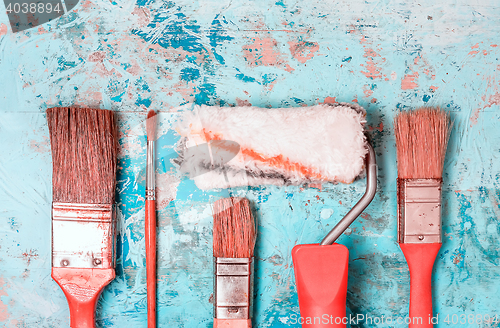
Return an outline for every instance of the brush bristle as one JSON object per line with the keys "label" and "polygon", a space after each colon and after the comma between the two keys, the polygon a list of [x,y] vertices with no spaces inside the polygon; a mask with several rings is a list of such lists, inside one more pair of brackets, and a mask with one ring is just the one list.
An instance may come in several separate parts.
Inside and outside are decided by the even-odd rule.
{"label": "brush bristle", "polygon": [[148,113],[146,121],[146,125],[147,139],[149,141],[153,141],[155,140],[157,121],[157,115],[155,111],[151,109]]}
{"label": "brush bristle", "polygon": [[67,203],[110,204],[114,202],[116,179],[116,158],[117,154],[116,139],[116,130],[114,122],[114,112],[107,110],[81,108],[59,107],[47,109],[47,119],[50,135],[53,166],[53,201]]}
{"label": "brush bristle", "polygon": [[232,197],[219,200],[214,203],[213,252],[215,257],[230,258],[249,258],[253,257],[256,237],[255,224],[249,205],[249,201],[245,198],[238,198]]}
{"label": "brush bristle", "polygon": [[395,132],[397,151],[397,156],[398,178],[405,179],[415,179],[442,178],[444,162],[450,130],[450,119],[447,113],[439,108],[422,108],[412,111],[402,112],[397,115],[395,119]]}

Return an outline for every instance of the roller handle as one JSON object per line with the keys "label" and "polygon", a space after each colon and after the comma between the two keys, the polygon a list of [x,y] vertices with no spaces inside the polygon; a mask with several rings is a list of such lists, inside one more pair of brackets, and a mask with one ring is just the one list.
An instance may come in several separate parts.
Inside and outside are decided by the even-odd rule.
{"label": "roller handle", "polygon": [[305,245],[297,245],[293,248],[292,253],[299,303],[301,320],[303,328],[345,328],[347,323],[346,312],[346,300],[348,277],[348,261],[349,255],[348,250],[345,246],[338,244],[326,245],[309,244]]}
{"label": "roller handle", "polygon": [[56,281],[63,291],[67,299],[70,312],[70,327],[75,328],[96,328],[95,321],[95,312],[98,299],[104,287],[115,278],[115,273],[114,269],[86,269],[64,268],[54,268],[52,270],[52,278]]}
{"label": "roller handle", "polygon": [[252,328],[252,326],[251,319],[219,319],[215,318],[214,321],[213,328]]}
{"label": "roller handle", "polygon": [[438,243],[421,244],[399,243],[408,264],[410,273],[410,304],[409,315],[410,319],[409,328],[432,328],[433,326],[431,319],[433,315],[432,300],[432,271],[435,260],[442,244]]}
{"label": "roller handle", "polygon": [[145,209],[145,230],[146,252],[146,265],[147,287],[147,306],[148,328],[156,328],[156,215],[155,200],[146,200]]}

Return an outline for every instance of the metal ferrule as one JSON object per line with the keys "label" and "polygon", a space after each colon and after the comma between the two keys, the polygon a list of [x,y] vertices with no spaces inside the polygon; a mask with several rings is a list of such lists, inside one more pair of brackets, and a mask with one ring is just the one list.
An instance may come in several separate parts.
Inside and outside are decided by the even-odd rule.
{"label": "metal ferrule", "polygon": [[92,204],[60,203],[53,203],[52,208],[52,267],[89,268],[114,268],[115,264],[116,218],[116,212],[112,205]]}
{"label": "metal ferrule", "polygon": [[440,243],[442,239],[441,234],[442,227],[441,224],[441,191],[442,179],[398,179],[398,243]]}
{"label": "metal ferrule", "polygon": [[146,200],[155,200],[155,145],[154,141],[147,141],[147,155],[146,178]]}
{"label": "metal ferrule", "polygon": [[250,319],[252,312],[251,300],[253,296],[253,258],[219,258],[215,258],[215,318],[220,319]]}

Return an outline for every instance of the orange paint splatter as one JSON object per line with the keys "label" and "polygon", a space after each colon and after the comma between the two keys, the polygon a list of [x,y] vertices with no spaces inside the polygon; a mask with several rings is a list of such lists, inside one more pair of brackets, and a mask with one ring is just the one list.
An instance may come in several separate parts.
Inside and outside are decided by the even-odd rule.
{"label": "orange paint splatter", "polygon": [[376,130],[380,132],[382,132],[384,127],[384,126],[383,122],[380,122],[378,126],[374,127],[373,126],[369,126],[368,131],[372,131]]}
{"label": "orange paint splatter", "polygon": [[[491,95],[488,100],[487,104],[481,108],[476,108],[470,118],[471,124],[471,126],[477,124],[480,113],[486,108],[490,108],[494,105],[500,105],[500,92],[495,92],[495,94]],[[487,98],[483,94],[483,98],[482,96],[483,101]]]}
{"label": "orange paint splatter", "polygon": [[244,53],[244,57],[248,65],[252,67],[265,66],[273,66],[282,67],[289,71],[294,70],[286,62],[282,57],[281,53],[278,50],[278,43],[275,39],[271,38],[253,38],[253,44],[243,46],[242,49]]}
{"label": "orange paint splatter", "polygon": [[369,98],[367,97],[369,97],[373,94],[373,90],[370,89],[370,87],[366,88],[364,88],[364,92],[363,90],[365,97]]}
{"label": "orange paint splatter", "polygon": [[[9,317],[8,309],[7,305],[2,302],[0,298],[0,322],[6,322]],[[8,294],[3,290],[3,286],[7,285],[6,284],[3,278],[0,277],[0,296],[8,296]]]}
{"label": "orange paint splatter", "polygon": [[429,88],[431,92],[435,92],[439,87],[435,86],[430,86],[430,88]]}
{"label": "orange paint splatter", "polygon": [[307,42],[303,41],[299,42],[294,42],[290,41],[292,42],[288,42],[290,51],[293,58],[294,58],[301,63],[304,63],[314,57],[314,53],[318,51],[319,47],[318,43],[314,42]]}
{"label": "orange paint splatter", "polygon": [[249,101],[245,99],[246,100],[239,99],[241,98],[236,98],[237,105],[240,106],[252,106],[250,102]]}
{"label": "orange paint splatter", "polygon": [[8,30],[7,26],[6,25],[2,23],[1,25],[0,23],[0,36],[2,36],[6,34],[7,34]]}
{"label": "orange paint splatter", "polygon": [[106,56],[106,52],[104,51],[96,51],[88,56],[88,61],[93,62],[102,62]]}
{"label": "orange paint splatter", "polygon": [[475,45],[470,48],[472,49],[479,48],[479,43],[476,43]]}
{"label": "orange paint splatter", "polygon": [[149,24],[151,15],[149,9],[142,7],[141,8],[137,7],[132,11],[132,15],[134,15],[138,16],[137,20],[138,26],[143,27]]}
{"label": "orange paint splatter", "polygon": [[419,77],[419,73],[417,72],[412,73],[414,74],[406,74],[402,80],[401,83],[401,89],[403,90],[407,90],[414,89],[418,87],[418,85],[415,81],[415,79]]}
{"label": "orange paint splatter", "polygon": [[326,97],[324,100],[323,104],[333,104],[337,102],[336,99],[336,97]]}
{"label": "orange paint splatter", "polygon": [[[307,186],[310,188],[315,188],[320,190],[321,192],[322,190],[323,185],[320,183],[312,183]],[[316,196],[318,200],[320,200],[319,196]]]}
{"label": "orange paint splatter", "polygon": [[365,75],[368,79],[369,78],[373,79],[382,78],[381,68],[377,67],[374,61],[374,58],[379,57],[381,56],[371,48],[365,48],[365,52],[364,57],[368,58],[366,64],[359,65],[365,67],[366,71],[361,71],[361,73]]}
{"label": "orange paint splatter", "polygon": [[467,54],[470,55],[475,55],[479,53],[479,51],[471,51]]}
{"label": "orange paint splatter", "polygon": [[493,106],[494,105],[500,105],[500,93],[498,92],[496,92],[496,93],[490,96],[488,102],[488,104],[483,108],[488,108]]}
{"label": "orange paint splatter", "polygon": [[137,76],[141,74],[143,70],[142,69],[139,65],[135,59],[131,59],[131,66],[126,69],[126,73],[127,72],[133,75],[133,76]]}

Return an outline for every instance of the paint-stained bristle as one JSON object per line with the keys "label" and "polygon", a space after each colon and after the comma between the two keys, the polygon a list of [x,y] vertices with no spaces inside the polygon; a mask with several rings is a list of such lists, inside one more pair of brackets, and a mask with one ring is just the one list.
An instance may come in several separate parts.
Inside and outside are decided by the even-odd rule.
{"label": "paint-stained bristle", "polygon": [[157,121],[157,115],[155,111],[151,109],[148,113],[146,121],[146,125],[147,139],[149,141],[153,141],[155,140]]}
{"label": "paint-stained bristle", "polygon": [[443,168],[445,156],[450,130],[450,122],[449,115],[444,111],[438,108],[422,108],[412,111],[402,112],[397,115],[394,122],[397,151],[398,178],[404,179],[431,178],[442,178]]}
{"label": "paint-stained bristle", "polygon": [[256,238],[255,223],[250,209],[249,202],[246,198],[236,198],[232,197],[218,200],[214,203],[213,252],[215,257],[232,258],[248,258],[253,257],[255,242]]}
{"label": "paint-stained bristle", "polygon": [[53,166],[53,201],[67,203],[106,204],[112,204],[114,200],[116,179],[116,158],[117,154],[116,131],[113,112],[108,110],[81,108],[60,107],[47,109],[47,118],[50,135]]}

